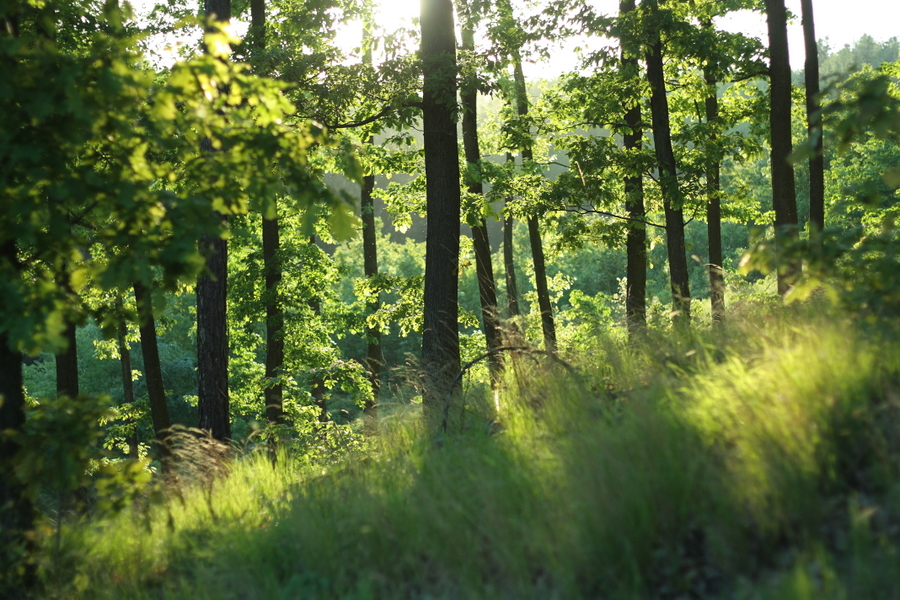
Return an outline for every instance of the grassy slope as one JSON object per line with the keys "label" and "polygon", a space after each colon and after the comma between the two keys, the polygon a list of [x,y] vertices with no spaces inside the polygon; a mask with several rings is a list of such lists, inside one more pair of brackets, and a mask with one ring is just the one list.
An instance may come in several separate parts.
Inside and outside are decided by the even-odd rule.
{"label": "grassy slope", "polygon": [[433,440],[408,420],[395,423],[369,451],[322,467],[284,457],[275,468],[261,455],[237,461],[230,476],[207,490],[200,487],[151,508],[65,530],[60,556],[48,548],[45,597],[88,598],[283,599],[308,598],[900,598],[900,478],[900,342],[840,325],[805,320],[795,327],[772,317],[761,326],[737,325],[714,341],[728,345],[716,350],[712,335],[654,334],[638,349],[602,337],[582,351],[577,380],[556,369],[544,373],[527,357],[512,371],[501,403],[500,428],[483,427],[474,416],[466,433]]}

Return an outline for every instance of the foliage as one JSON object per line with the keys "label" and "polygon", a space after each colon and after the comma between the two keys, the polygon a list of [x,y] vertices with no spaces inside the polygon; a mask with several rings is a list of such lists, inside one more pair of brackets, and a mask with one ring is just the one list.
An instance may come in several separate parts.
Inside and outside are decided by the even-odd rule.
{"label": "foliage", "polygon": [[[802,263],[803,269],[787,299],[802,300],[823,286],[829,294],[849,307],[873,315],[896,315],[900,293],[893,274],[897,268],[898,239],[894,224],[900,179],[896,175],[897,143],[900,138],[900,95],[896,81],[900,63],[887,63],[877,72],[867,67],[837,87],[833,100],[824,107],[826,123],[832,125],[839,154],[832,159],[830,179],[832,194],[831,210],[842,214],[831,221],[835,225],[807,239],[781,240],[759,239],[742,260],[742,269],[745,273],[755,269],[765,272],[783,268],[791,261]],[[839,187],[833,183],[839,177],[841,183]]]}

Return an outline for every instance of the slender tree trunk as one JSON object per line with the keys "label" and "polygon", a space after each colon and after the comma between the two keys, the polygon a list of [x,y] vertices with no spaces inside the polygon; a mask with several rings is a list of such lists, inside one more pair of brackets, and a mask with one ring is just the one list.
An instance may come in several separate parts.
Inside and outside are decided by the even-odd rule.
{"label": "slender tree trunk", "polygon": [[676,324],[688,325],[690,321],[690,299],[689,278],[686,255],[682,204],[683,200],[678,186],[676,165],[672,145],[668,106],[663,68],[662,47],[659,31],[653,31],[653,42],[646,56],[648,81],[651,89],[651,113],[655,148],[659,172],[660,185],[663,197],[666,221],[668,258],[675,319]]}
{"label": "slender tree trunk", "polygon": [[[361,191],[361,218],[363,225],[363,236],[364,272],[367,279],[371,280],[379,274],[377,244],[377,231],[373,193],[375,185],[375,175],[371,173],[364,176]],[[367,350],[366,365],[373,393],[373,400],[365,402],[364,417],[367,430],[371,433],[376,433],[378,429],[378,418],[377,407],[381,386],[381,370],[384,363],[381,332],[380,328],[366,326]],[[363,60],[364,64],[372,66],[371,35],[368,25],[364,25],[363,41],[366,45]],[[376,314],[380,309],[380,293],[377,293],[367,307],[369,314]],[[375,145],[374,137],[369,137],[368,144]]]}
{"label": "slender tree trunk", "polygon": [[[792,151],[791,130],[791,78],[787,34],[786,12],[784,0],[766,0],[766,7],[770,57],[770,88],[771,108],[770,112],[772,184],[776,239],[787,240],[796,236],[798,221],[794,173],[793,168],[788,158]],[[778,268],[778,292],[783,295],[789,290],[795,269],[793,265]]]}
{"label": "slender tree trunk", "polygon": [[[471,225],[483,326],[488,351],[496,350],[501,344],[496,292],[491,257],[491,251],[486,222],[483,217],[478,217],[476,225]],[[463,78],[461,87],[462,129],[466,160],[469,165],[469,172],[473,171],[479,173],[477,177],[466,176],[467,191],[471,194],[483,197],[483,187],[480,175],[480,166],[481,159],[477,123],[477,74],[473,70]],[[472,6],[465,0],[458,0],[458,11],[462,24],[461,29],[462,51],[474,52],[474,31],[475,17],[472,13]],[[489,368],[492,382],[498,382],[501,365],[499,354],[495,353],[489,357]]]}
{"label": "slender tree trunk", "polygon": [[168,448],[166,441],[171,423],[166,398],[158,347],[158,343],[152,306],[152,298],[150,290],[141,283],[137,282],[133,285],[139,323],[140,340],[144,366],[144,375],[147,387],[151,414],[155,436],[160,449],[160,455],[163,466],[167,467]]}
{"label": "slender tree trunk", "polygon": [[[209,273],[200,277],[197,284],[197,337],[198,359],[198,398],[199,428],[209,431],[217,440],[227,440],[231,435],[228,365],[229,357],[227,326],[227,286],[228,252],[227,241],[221,237],[206,234],[201,239],[201,248]],[[204,10],[207,17],[227,22],[231,17],[231,0],[204,0]],[[214,212],[214,217],[227,221],[225,216]]]}
{"label": "slender tree trunk", "polygon": [[[373,193],[375,181],[375,176],[370,174],[364,177],[361,192],[361,218],[363,225],[364,275],[371,280],[379,274],[377,248],[377,234]],[[366,404],[364,412],[368,427],[372,431],[377,430],[377,401],[380,393],[381,383],[381,372],[383,361],[382,336],[379,328],[366,326],[367,351],[366,366],[373,392],[374,399]],[[380,308],[380,293],[367,305],[367,311],[371,314],[377,313]],[[374,143],[374,139],[370,139],[368,143]]]}
{"label": "slender tree trunk", "polygon": [[810,225],[820,232],[824,229],[824,155],[819,79],[818,45],[815,32],[812,0],[801,0],[802,21],[806,53],[805,70],[806,104],[809,138],[814,141],[814,153],[809,161],[810,177]]}
{"label": "slender tree trunk", "polygon": [[[720,322],[724,319],[725,309],[725,293],[721,228],[721,197],[720,162],[718,158],[709,155],[706,175],[707,185],[707,221],[709,258],[708,271],[710,286],[711,315],[714,323]],[[712,151],[718,152],[715,147],[718,136],[715,129],[718,125],[719,115],[719,107],[717,95],[717,79],[708,65],[704,72],[708,95],[705,100],[706,119],[711,129],[710,144]],[[703,26],[712,27],[711,23],[707,22]]]}
{"label": "slender tree trunk", "polygon": [[281,382],[284,358],[284,319],[279,290],[282,279],[282,271],[279,254],[280,245],[279,232],[279,222],[277,218],[268,219],[264,216],[262,221],[263,235],[263,256],[265,275],[266,348],[266,385],[264,393],[266,418],[270,424],[280,424],[283,420],[283,386]]}
{"label": "slender tree trunk", "polygon": [[[642,221],[646,218],[644,200],[643,177],[638,171],[625,175],[624,184],[626,198],[625,207],[630,220],[626,240],[627,265],[626,270],[626,315],[629,332],[633,336],[646,326],[647,237],[646,226]],[[642,147],[643,131],[641,106],[639,100],[630,107],[625,107],[625,123],[629,131],[623,135],[623,146],[627,152],[639,152]],[[626,52],[625,45],[631,46],[631,40],[623,39],[622,64],[637,69],[638,60]],[[635,10],[635,0],[621,0],[620,5],[620,16]]]}
{"label": "slender tree trunk", "polygon": [[[507,300],[508,317],[511,319],[520,315],[515,268],[514,249],[514,220],[512,216],[505,216],[503,223],[503,250]],[[508,163],[515,160],[511,153],[507,153],[506,157]]]}
{"label": "slender tree trunk", "polygon": [[78,356],[77,352],[76,325],[70,322],[67,326],[66,330],[64,334],[66,339],[67,345],[66,350],[55,355],[56,375],[56,383],[57,395],[61,396],[65,395],[74,398],[78,396],[79,390]]}
{"label": "slender tree trunk", "polygon": [[[33,529],[36,512],[22,484],[15,473],[16,455],[20,449],[18,438],[10,435],[0,435],[0,572],[13,574],[13,569],[25,563],[25,576],[0,581],[0,595],[11,598],[26,598],[25,590],[34,584],[35,568],[28,558],[36,546],[27,534]],[[8,433],[21,433],[26,422],[22,367],[22,354],[13,347],[8,331],[0,329],[0,431]],[[8,239],[0,244],[0,267],[5,271],[18,277],[21,270],[14,241]]]}
{"label": "slender tree trunk", "polygon": [[[550,301],[546,272],[546,267],[539,224],[537,216],[532,215],[528,217],[529,238],[531,247],[535,277],[535,282],[539,305],[545,349],[550,352],[556,352],[556,336],[552,305]],[[517,111],[520,116],[525,117],[529,112],[529,105],[521,58],[517,50],[513,54]],[[521,154],[524,165],[533,160],[532,148],[529,142],[521,148]]]}
{"label": "slender tree trunk", "polygon": [[[284,319],[279,290],[283,275],[279,254],[280,248],[280,240],[277,199],[273,196],[262,213],[262,233],[264,284],[264,302],[266,317],[266,342],[264,404],[266,419],[269,424],[279,424],[283,422],[283,385],[281,380],[284,360]],[[249,40],[251,48],[259,59],[254,65],[255,72],[259,75],[267,75],[266,70],[260,62],[262,53],[266,46],[266,23],[265,0],[250,0],[251,26]]]}
{"label": "slender tree trunk", "polygon": [[[121,295],[117,295],[115,304],[119,319],[116,338],[120,362],[124,403],[133,407],[135,402],[134,387],[133,383],[131,354],[127,341],[128,328],[123,313],[123,301]],[[137,459],[139,454],[137,424],[133,417],[128,424],[133,428],[127,439],[129,450],[129,457]]]}
{"label": "slender tree trunk", "polygon": [[460,201],[458,143],[455,113],[456,106],[456,49],[454,29],[453,6],[451,0],[421,0],[421,53],[424,77],[423,100],[423,116],[427,202],[427,222],[422,363],[425,379],[425,392],[423,396],[423,408],[427,420],[435,425],[440,419],[445,397],[451,393],[451,384],[460,367],[460,356],[458,326],[458,275],[460,216]]}

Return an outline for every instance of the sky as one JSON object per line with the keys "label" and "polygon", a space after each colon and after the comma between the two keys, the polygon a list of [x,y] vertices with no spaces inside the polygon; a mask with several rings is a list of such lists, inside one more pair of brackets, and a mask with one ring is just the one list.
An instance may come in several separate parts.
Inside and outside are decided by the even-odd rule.
{"label": "sky", "polygon": [[[812,0],[817,36],[820,40],[826,39],[832,50],[838,50],[847,45],[853,45],[863,34],[869,34],[877,41],[884,41],[893,37],[900,37],[900,0]],[[403,25],[410,26],[412,17],[418,17],[420,0],[376,0],[379,14],[378,21],[388,31]],[[552,78],[565,71],[577,68],[577,57],[570,48],[557,52],[550,64],[536,65],[525,65],[526,75],[530,78]],[[731,31],[739,31],[766,40],[766,26],[763,14],[741,11],[720,22],[720,26]],[[789,24],[789,51],[793,68],[801,69],[804,61],[803,35],[800,20],[800,0],[786,0],[788,10],[798,16]],[[615,14],[618,9],[618,0],[592,0],[595,7],[608,14]],[[362,27],[352,27],[346,34],[340,36],[348,48],[358,44]],[[138,12],[154,4],[154,0],[131,0]]]}
{"label": "sky", "polygon": [[[813,9],[817,36],[820,40],[827,38],[830,47],[837,51],[845,45],[853,45],[863,34],[869,34],[877,41],[884,41],[893,37],[900,37],[900,0],[813,0]],[[797,69],[802,68],[804,59],[803,38],[800,20],[800,0],[786,0],[787,9],[798,16],[789,26],[789,43],[792,66]],[[380,0],[380,9],[386,27],[390,28],[389,21],[397,23],[419,14],[419,0]],[[724,28],[734,31],[740,31],[765,40],[767,35],[764,16],[744,11],[720,25]],[[554,67],[544,66],[530,67],[531,74],[546,77],[554,76],[553,71],[561,71],[565,68],[574,68],[575,59],[571,52],[562,51],[560,60],[553,58]],[[618,9],[618,0],[593,0],[594,7],[613,15]],[[566,64],[568,58],[572,65]]]}

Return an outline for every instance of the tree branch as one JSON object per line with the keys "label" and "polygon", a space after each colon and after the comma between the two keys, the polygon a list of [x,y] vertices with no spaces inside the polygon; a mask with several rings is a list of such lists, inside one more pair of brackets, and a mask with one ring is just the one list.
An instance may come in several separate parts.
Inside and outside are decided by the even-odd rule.
{"label": "tree branch", "polygon": [[386,106],[376,114],[359,121],[337,124],[322,123],[327,129],[340,129],[361,127],[372,123],[386,116],[396,110],[407,108],[422,108],[422,102],[408,102],[398,106],[390,105]]}

